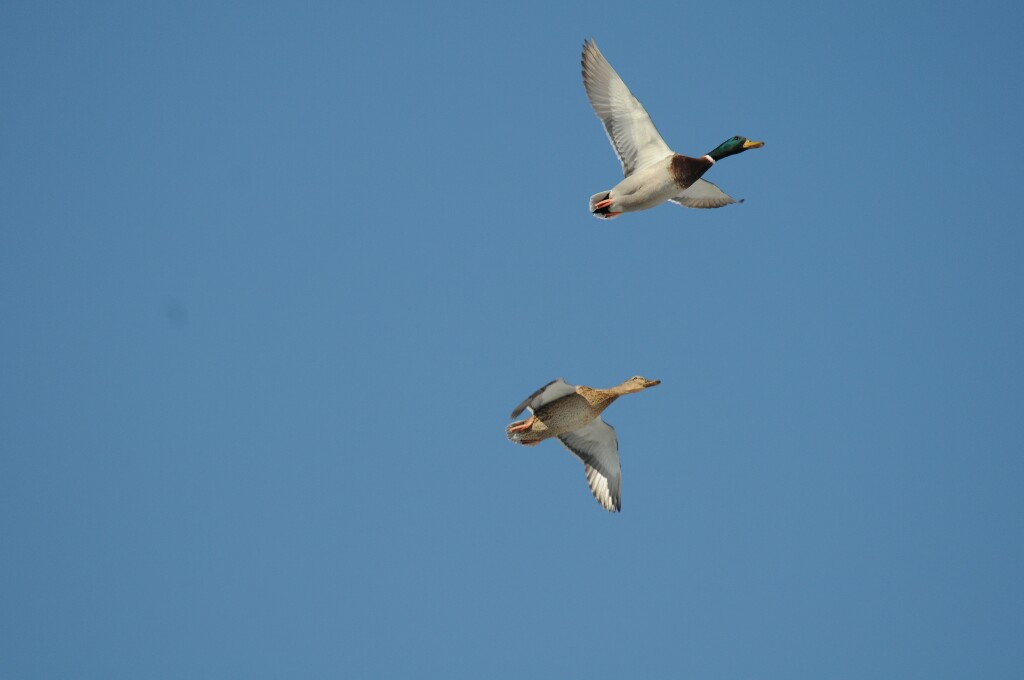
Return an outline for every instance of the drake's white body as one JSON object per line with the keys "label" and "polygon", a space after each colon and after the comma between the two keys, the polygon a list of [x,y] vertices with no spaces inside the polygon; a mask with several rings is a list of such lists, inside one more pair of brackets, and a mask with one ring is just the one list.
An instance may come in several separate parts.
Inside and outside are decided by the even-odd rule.
{"label": "drake's white body", "polygon": [[670,170],[672,153],[661,160],[647,166],[630,174],[609,191],[596,194],[591,200],[592,204],[607,198],[612,200],[609,210],[616,213],[640,211],[655,207],[677,196],[681,191]]}

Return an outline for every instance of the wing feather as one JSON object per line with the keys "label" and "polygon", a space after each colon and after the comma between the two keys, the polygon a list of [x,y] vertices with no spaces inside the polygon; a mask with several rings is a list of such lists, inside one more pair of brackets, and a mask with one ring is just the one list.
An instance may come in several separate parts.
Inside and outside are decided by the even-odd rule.
{"label": "wing feather", "polygon": [[722,207],[729,204],[738,202],[725,193],[714,184],[703,179],[699,179],[680,194],[668,200],[684,207],[709,209]]}
{"label": "wing feather", "polygon": [[621,510],[621,470],[619,461],[617,436],[613,428],[598,417],[585,426],[573,432],[563,435],[559,439],[568,449],[583,461],[588,484],[594,496],[607,511],[614,512]]}
{"label": "wing feather", "polygon": [[514,420],[524,409],[528,408],[533,412],[546,404],[576,392],[576,386],[567,384],[561,377],[548,383],[533,393],[517,406],[510,416]]}
{"label": "wing feather", "polygon": [[667,157],[672,151],[661,137],[647,112],[603,56],[592,39],[584,42],[582,57],[583,80],[589,101],[604,127],[607,135],[621,163],[624,175],[628,176],[637,170]]}

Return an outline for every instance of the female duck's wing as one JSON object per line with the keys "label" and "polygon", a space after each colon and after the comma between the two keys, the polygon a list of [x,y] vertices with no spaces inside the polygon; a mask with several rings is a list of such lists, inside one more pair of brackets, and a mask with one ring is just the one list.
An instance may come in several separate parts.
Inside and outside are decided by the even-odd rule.
{"label": "female duck's wing", "polygon": [[613,512],[621,510],[621,470],[619,461],[617,436],[613,428],[598,417],[580,429],[559,437],[560,441],[573,453],[583,461],[588,484],[594,496],[606,510]]}
{"label": "female duck's wing", "polygon": [[536,412],[539,408],[548,403],[569,395],[576,393],[576,386],[565,383],[561,377],[543,386],[520,403],[512,413],[510,418],[515,419],[525,408],[530,408],[531,412]]}
{"label": "female duck's wing", "polygon": [[737,201],[722,191],[714,184],[703,179],[699,179],[680,194],[668,200],[684,207],[695,208],[719,208]]}
{"label": "female duck's wing", "polygon": [[637,170],[665,158],[672,152],[660,135],[643,106],[632,94],[598,49],[595,42],[589,40],[584,43],[582,58],[583,81],[590,102],[595,112],[603,124],[608,137],[622,165],[624,175],[628,176]]}

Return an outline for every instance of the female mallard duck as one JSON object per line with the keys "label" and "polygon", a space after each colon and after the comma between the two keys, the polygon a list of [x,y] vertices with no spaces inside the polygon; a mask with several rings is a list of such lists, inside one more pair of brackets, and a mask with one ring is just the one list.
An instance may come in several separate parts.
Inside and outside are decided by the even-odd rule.
{"label": "female mallard duck", "polygon": [[509,416],[514,419],[526,408],[533,414],[527,420],[515,422],[505,427],[508,440],[530,446],[555,436],[573,453],[583,461],[588,484],[594,496],[605,509],[611,512],[621,510],[621,472],[618,455],[618,443],[614,429],[602,420],[601,413],[620,396],[637,392],[660,384],[660,380],[649,380],[640,376],[635,376],[615,387],[603,389],[569,385],[560,378],[549,383],[525,399]]}
{"label": "female mallard duck", "polygon": [[590,200],[590,211],[598,218],[611,219],[625,212],[645,210],[670,200],[682,206],[694,208],[718,208],[736,201],[713,184],[700,178],[717,160],[764,145],[740,136],[730,138],[703,157],[693,158],[674,153],[663,140],[646,111],[603,56],[591,39],[584,43],[582,58],[583,80],[590,103],[603,124],[608,137],[621,163],[625,179],[610,190],[593,195]]}

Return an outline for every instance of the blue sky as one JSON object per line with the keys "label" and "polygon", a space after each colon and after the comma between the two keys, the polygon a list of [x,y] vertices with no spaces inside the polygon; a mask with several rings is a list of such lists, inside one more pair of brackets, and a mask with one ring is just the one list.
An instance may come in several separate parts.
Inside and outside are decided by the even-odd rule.
{"label": "blue sky", "polygon": [[[623,14],[619,3],[266,4],[6,3],[0,9],[0,530],[0,675],[7,677],[703,677],[723,678],[1017,677],[1024,662],[1022,447],[1024,240],[1020,210],[1022,16],[1019,3],[648,3]],[[621,170],[583,93],[578,52],[592,35],[676,151],[699,156],[736,133],[767,142],[765,148],[722,161],[706,177],[746,203],[708,212],[667,206],[603,223],[587,214],[588,196],[618,183]],[[620,434],[624,512],[609,516],[589,495],[580,463],[556,443],[517,448],[502,435],[510,408],[549,379],[606,387],[640,372],[663,385],[615,404],[605,416]]]}

